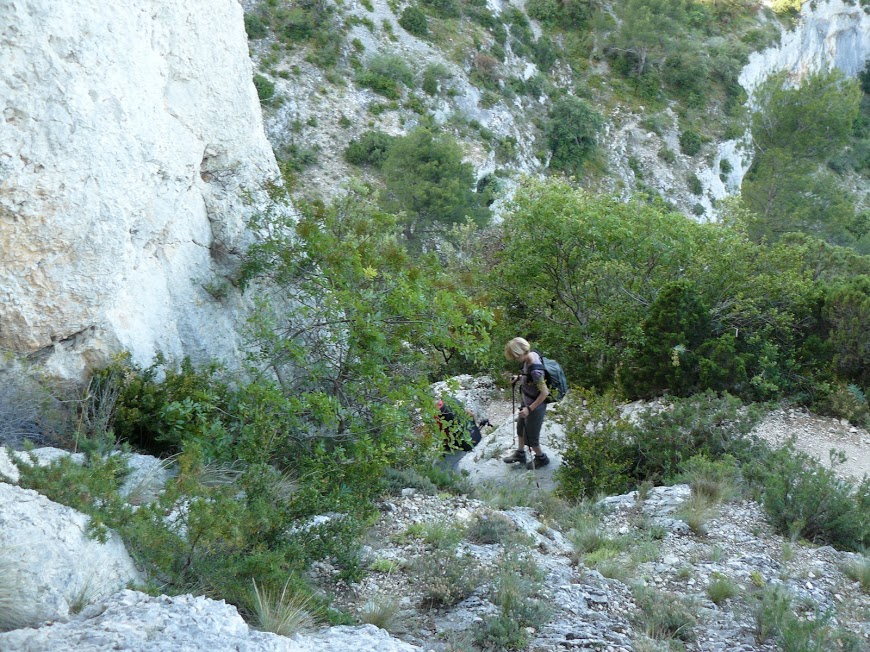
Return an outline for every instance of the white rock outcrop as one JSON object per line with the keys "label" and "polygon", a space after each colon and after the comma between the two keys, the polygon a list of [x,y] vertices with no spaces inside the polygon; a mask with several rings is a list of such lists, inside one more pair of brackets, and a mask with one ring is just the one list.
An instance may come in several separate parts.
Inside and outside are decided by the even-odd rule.
{"label": "white rock outcrop", "polygon": [[217,652],[242,650],[246,652],[413,652],[421,649],[402,642],[374,626],[329,628],[317,634],[295,636],[290,638],[252,629],[245,622],[234,607],[223,602],[189,595],[152,597],[142,593],[127,590],[116,594],[102,604],[86,609],[77,619],[36,629],[20,629],[0,635],[0,649],[11,652],[83,652],[108,652],[114,650],[146,650],[150,652]]}
{"label": "white rock outcrop", "polygon": [[0,164],[0,348],[34,355],[57,375],[75,378],[119,348],[130,350],[138,362],[149,363],[158,350],[173,356],[232,358],[236,350],[239,307],[220,303],[204,288],[226,270],[245,241],[246,191],[256,192],[278,169],[264,133],[238,0],[132,0],[118,4],[91,0],[6,0],[0,4]]}
{"label": "white rock outcrop", "polygon": [[804,5],[799,22],[795,29],[783,34],[779,45],[751,54],[748,64],[741,71],[739,82],[750,95],[758,85],[774,74],[784,71],[797,80],[810,73],[836,67],[852,78],[862,71],[870,55],[870,16],[863,9],[860,2],[849,0],[832,0],[811,2],[807,0]]}
{"label": "white rock outcrop", "polygon": [[[35,492],[0,482],[0,555],[4,572],[5,591],[15,596],[14,606],[20,612],[16,617],[20,623],[34,626],[47,621],[64,620],[80,607],[114,593],[131,583],[143,580],[119,537],[111,531],[104,544],[86,535],[89,517],[68,507],[57,504]],[[0,650],[14,650],[0,641]]]}
{"label": "white rock outcrop", "polygon": [[[738,80],[749,96],[748,106],[753,107],[753,94],[760,84],[775,74],[784,72],[797,84],[807,74],[836,67],[849,76],[858,76],[870,58],[870,17],[859,3],[848,0],[830,0],[812,3],[808,0],[804,5],[800,19],[795,29],[783,33],[779,45],[751,54],[748,63],[742,70]],[[703,179],[705,190],[718,199],[739,192],[742,181],[752,162],[751,138],[748,133],[741,138],[720,143],[714,167],[718,169],[720,160],[727,159],[732,169],[721,184],[717,179]]]}

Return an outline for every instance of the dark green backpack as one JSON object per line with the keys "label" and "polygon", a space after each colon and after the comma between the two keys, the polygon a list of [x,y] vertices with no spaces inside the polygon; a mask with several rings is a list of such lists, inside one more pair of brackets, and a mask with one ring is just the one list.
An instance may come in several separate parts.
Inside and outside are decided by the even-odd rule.
{"label": "dark green backpack", "polygon": [[546,400],[547,403],[557,402],[563,398],[568,390],[568,385],[566,376],[560,364],[551,358],[547,358],[535,350],[540,357],[542,364],[533,364],[529,366],[529,372],[533,371],[543,369],[548,388],[550,392]]}

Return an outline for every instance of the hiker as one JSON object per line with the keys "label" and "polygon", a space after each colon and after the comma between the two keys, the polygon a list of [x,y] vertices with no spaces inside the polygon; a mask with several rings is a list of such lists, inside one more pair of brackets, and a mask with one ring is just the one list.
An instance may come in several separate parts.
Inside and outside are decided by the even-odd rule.
{"label": "hiker", "polygon": [[522,373],[511,378],[512,386],[520,380],[522,405],[516,425],[516,429],[518,448],[513,454],[503,459],[504,463],[527,463],[525,446],[529,446],[535,454],[525,466],[531,470],[547,465],[550,460],[540,447],[540,434],[546,412],[546,399],[550,394],[540,356],[531,349],[529,342],[521,337],[515,337],[505,345],[505,357],[509,360],[523,363]]}
{"label": "hiker", "polygon": [[481,428],[490,424],[487,418],[478,422],[473,411],[465,406],[457,399],[450,395],[438,400],[437,405],[439,412],[434,419],[443,439],[445,451],[452,452],[459,450],[466,452],[470,451],[480,442],[482,437]]}

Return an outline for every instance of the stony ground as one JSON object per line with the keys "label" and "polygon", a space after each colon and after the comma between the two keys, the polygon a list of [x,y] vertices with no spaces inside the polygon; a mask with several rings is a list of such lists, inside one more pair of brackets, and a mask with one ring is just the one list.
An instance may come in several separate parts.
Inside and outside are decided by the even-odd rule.
{"label": "stony ground", "polygon": [[[440,652],[473,650],[472,643],[497,616],[497,571],[518,554],[524,567],[537,567],[543,580],[528,597],[550,606],[549,618],[528,629],[530,651],[592,650],[616,652],[668,650],[664,643],[653,639],[639,602],[638,585],[655,592],[654,603],[685,602],[697,622],[674,649],[714,652],[759,652],[779,649],[771,639],[761,640],[755,616],[761,587],[777,584],[790,592],[802,618],[808,622],[824,613],[834,614],[831,623],[854,634],[856,650],[870,650],[870,598],[842,569],[860,556],[790,541],[775,533],[758,504],[746,500],[724,503],[693,529],[674,515],[692,494],[687,486],[659,487],[642,497],[635,493],[603,500],[597,534],[613,542],[614,552],[588,556],[576,553],[577,520],[558,512],[550,496],[559,462],[560,428],[552,422],[542,441],[555,462],[536,473],[507,466],[499,458],[513,446],[511,404],[480,379],[467,379],[451,390],[494,424],[474,451],[452,461],[488,500],[431,495],[411,487],[381,503],[381,517],[372,529],[364,555],[370,573],[358,583],[335,582],[335,570],[324,564],[315,569],[315,580],[335,597],[336,604],[367,620],[379,619],[394,635],[425,650]],[[757,433],[775,444],[795,435],[798,447],[825,460],[830,447],[845,449],[849,460],[838,471],[857,476],[870,472],[870,435],[851,426],[796,410],[773,412],[759,427]],[[452,605],[434,605],[428,600],[436,583],[421,566],[424,560],[447,555],[463,566],[462,576],[477,578],[468,596]],[[476,543],[472,534],[482,519],[496,520],[504,517],[518,533],[492,543]],[[710,597],[711,584],[729,582],[735,594],[714,604]],[[512,496],[533,497],[531,508],[508,507]]]}

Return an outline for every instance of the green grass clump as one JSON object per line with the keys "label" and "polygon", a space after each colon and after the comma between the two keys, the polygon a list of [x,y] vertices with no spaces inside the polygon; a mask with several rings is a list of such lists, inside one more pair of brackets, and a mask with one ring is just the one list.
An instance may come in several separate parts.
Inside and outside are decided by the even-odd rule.
{"label": "green grass clump", "polygon": [[675,594],[671,594],[644,587],[638,587],[633,591],[640,610],[636,618],[639,627],[651,638],[658,640],[692,641],[695,637],[695,628],[698,622],[698,606],[693,600],[684,598]]}
{"label": "green grass clump", "polygon": [[870,558],[865,557],[847,562],[842,569],[845,575],[854,581],[858,582],[861,588],[864,593],[870,594]]}
{"label": "green grass clump", "polygon": [[729,599],[733,598],[739,594],[739,588],[736,583],[724,576],[717,576],[712,578],[707,588],[707,594],[710,600],[717,605],[720,605]]}
{"label": "green grass clump", "polygon": [[411,565],[411,572],[420,586],[424,588],[423,605],[431,607],[452,606],[469,596],[479,585],[482,579],[479,567],[474,559],[467,555],[458,555],[451,551],[437,548],[434,552],[417,558]]}
{"label": "green grass clump", "polygon": [[475,513],[468,524],[466,530],[466,538],[473,543],[482,544],[501,544],[509,542],[516,538],[517,532],[516,526],[510,518],[496,512],[484,511]]}
{"label": "green grass clump", "polygon": [[289,578],[280,590],[261,587],[257,585],[256,580],[252,580],[251,607],[256,617],[257,623],[260,629],[284,636],[291,636],[299,632],[314,626],[315,619],[312,613],[313,602],[309,595],[305,594],[292,585]]}

